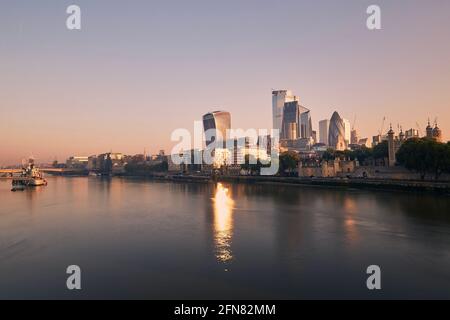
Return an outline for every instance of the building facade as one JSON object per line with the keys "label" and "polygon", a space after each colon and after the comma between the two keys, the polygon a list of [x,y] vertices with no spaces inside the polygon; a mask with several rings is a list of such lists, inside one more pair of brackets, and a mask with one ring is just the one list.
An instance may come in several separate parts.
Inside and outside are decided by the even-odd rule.
{"label": "building facade", "polygon": [[87,169],[88,165],[88,157],[86,156],[73,156],[66,160],[66,166],[67,168],[80,169]]}
{"label": "building facade", "polygon": [[325,120],[321,120],[319,123],[319,142],[327,146],[329,145],[328,138],[329,134],[329,130],[330,120],[326,119]]}
{"label": "building facade", "polygon": [[429,120],[426,129],[426,136],[428,139],[432,139],[438,142],[442,142],[443,138],[441,129],[438,126],[436,121],[435,124],[434,128],[431,126]]}
{"label": "building facade", "polygon": [[310,110],[300,105],[298,101],[294,101],[285,103],[283,111],[282,129],[279,137],[283,140],[287,140],[308,139],[312,137],[312,123],[311,119]]}
{"label": "building facade", "polygon": [[299,102],[299,97],[293,95],[291,91],[287,90],[276,90],[272,92],[272,109],[273,125],[273,129],[277,129],[281,134],[282,128],[283,115],[285,103],[295,101]]}
{"label": "building facade", "polygon": [[[203,116],[203,124],[204,130],[206,137],[206,146],[208,146],[215,141],[220,140],[224,144],[228,137],[227,130],[231,130],[231,116],[229,112],[221,111],[213,111],[215,112],[208,113]],[[211,133],[211,136],[208,137],[208,133]]]}
{"label": "building facade", "polygon": [[313,134],[312,125],[311,113],[310,110],[302,106],[300,106],[300,138],[309,139],[307,138],[312,138]]}
{"label": "building facade", "polygon": [[344,150],[347,148],[347,144],[345,138],[345,124],[343,119],[342,119],[337,111],[335,111],[332,116],[330,120],[329,131],[328,141],[330,147],[336,150]]}
{"label": "building facade", "polygon": [[351,142],[351,133],[352,129],[351,128],[351,124],[349,120],[343,118],[344,128],[344,137],[347,147]]}
{"label": "building facade", "polygon": [[344,176],[353,173],[358,166],[358,162],[354,160],[348,160],[334,159],[336,160],[324,161],[318,163],[310,164],[300,161],[298,167],[298,173],[299,177],[313,177],[330,178],[338,176]]}

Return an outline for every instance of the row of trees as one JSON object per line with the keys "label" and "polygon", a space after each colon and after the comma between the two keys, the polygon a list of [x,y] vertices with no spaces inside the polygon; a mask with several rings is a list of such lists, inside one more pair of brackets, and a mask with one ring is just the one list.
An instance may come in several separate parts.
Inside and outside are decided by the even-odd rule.
{"label": "row of trees", "polygon": [[383,141],[378,144],[373,148],[369,148],[363,147],[357,150],[351,150],[339,151],[331,149],[328,150],[324,153],[322,158],[325,160],[344,159],[342,158],[353,160],[357,160],[361,163],[363,163],[370,159],[375,160],[384,159],[388,157],[388,141]]}
{"label": "row of trees", "polygon": [[[409,139],[404,142],[397,153],[397,163],[412,171],[419,172],[423,180],[427,174],[432,174],[436,180],[444,173],[450,173],[450,142],[446,143],[440,143],[434,140],[425,138]],[[388,142],[384,141],[372,148],[362,148],[359,150],[350,150],[342,151],[328,150],[323,154],[322,159],[327,160],[342,159],[357,160],[362,164],[368,162],[372,162],[379,160],[385,160],[388,156]],[[297,167],[299,160],[299,155],[294,152],[283,152],[279,158],[279,174],[284,175],[290,175]],[[242,165],[242,168],[248,170],[254,174],[259,174],[260,170],[263,166],[259,161],[255,164],[249,164],[249,158],[247,155],[246,164]]]}
{"label": "row of trees", "polygon": [[[279,155],[279,174],[284,175],[291,175],[297,167],[300,159],[298,154],[295,152],[285,152]],[[252,174],[260,175],[259,174],[262,167],[270,167],[270,164],[263,165],[259,160],[255,160],[252,156],[246,155],[245,159],[245,163],[241,165],[241,168],[248,171]]]}
{"label": "row of trees", "polygon": [[424,180],[426,174],[433,174],[436,180],[443,173],[450,173],[450,142],[446,143],[439,143],[434,140],[425,138],[410,139],[404,142],[397,153],[397,163],[410,170],[418,172]]}

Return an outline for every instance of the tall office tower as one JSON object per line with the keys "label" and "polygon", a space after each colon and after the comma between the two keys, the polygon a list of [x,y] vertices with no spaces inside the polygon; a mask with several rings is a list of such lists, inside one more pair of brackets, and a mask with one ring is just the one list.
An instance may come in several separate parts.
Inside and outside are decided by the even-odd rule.
{"label": "tall office tower", "polygon": [[300,106],[300,138],[308,138],[312,137],[312,122],[310,110],[302,106]]}
{"label": "tall office tower", "polygon": [[273,129],[278,129],[281,134],[282,129],[283,113],[284,105],[288,102],[299,101],[299,97],[293,95],[291,91],[287,90],[277,90],[272,92],[272,102],[273,124]]}
{"label": "tall office tower", "polygon": [[344,138],[345,140],[347,145],[350,144],[351,140],[351,126],[350,121],[346,119],[342,119],[344,124]]}
{"label": "tall office tower", "polygon": [[310,110],[302,106],[296,101],[294,101],[285,103],[283,110],[282,128],[280,138],[287,140],[295,140],[301,138],[308,138],[312,137],[312,126],[310,114]]}
{"label": "tall office tower", "polygon": [[339,114],[335,111],[332,116],[330,120],[329,132],[329,136],[328,140],[329,146],[337,150],[344,150],[348,147],[347,146],[345,139],[345,127],[343,119],[341,118]]}
{"label": "tall office tower", "polygon": [[213,129],[213,136],[208,139],[208,136],[206,143],[207,146],[219,138],[223,143],[223,147],[225,147],[226,140],[228,139],[227,130],[231,129],[231,116],[229,112],[221,111],[213,111],[215,112],[208,113],[203,116],[203,125],[205,133],[208,129]]}
{"label": "tall office tower", "polygon": [[298,102],[295,101],[291,102],[284,103],[282,123],[282,128],[280,138],[286,140],[297,140],[300,135],[299,119],[300,117],[300,110]]}
{"label": "tall office tower", "polygon": [[328,139],[329,131],[330,120],[326,119],[319,122],[319,141],[327,146],[329,145]]}

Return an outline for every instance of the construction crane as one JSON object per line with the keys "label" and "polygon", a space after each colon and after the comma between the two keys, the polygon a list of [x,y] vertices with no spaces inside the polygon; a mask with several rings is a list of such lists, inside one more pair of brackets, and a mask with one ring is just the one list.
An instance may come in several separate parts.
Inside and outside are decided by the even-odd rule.
{"label": "construction crane", "polygon": [[419,131],[420,136],[424,135],[423,134],[423,132],[419,123],[417,122],[416,121],[416,126],[418,131]]}
{"label": "construction crane", "polygon": [[384,116],[382,120],[382,122],[381,127],[379,131],[379,135],[382,136],[383,134],[385,123],[386,117]]}

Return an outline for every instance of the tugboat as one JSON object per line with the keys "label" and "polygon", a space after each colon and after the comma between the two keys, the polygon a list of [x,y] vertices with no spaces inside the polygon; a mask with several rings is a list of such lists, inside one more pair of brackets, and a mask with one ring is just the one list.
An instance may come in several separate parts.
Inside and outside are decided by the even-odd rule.
{"label": "tugboat", "polygon": [[29,158],[28,166],[23,168],[22,169],[22,174],[18,177],[14,177],[12,181],[12,187],[11,191],[23,191],[26,187],[43,186],[47,186],[47,181],[43,178],[43,174],[41,173],[39,169],[34,166],[34,160]]}

